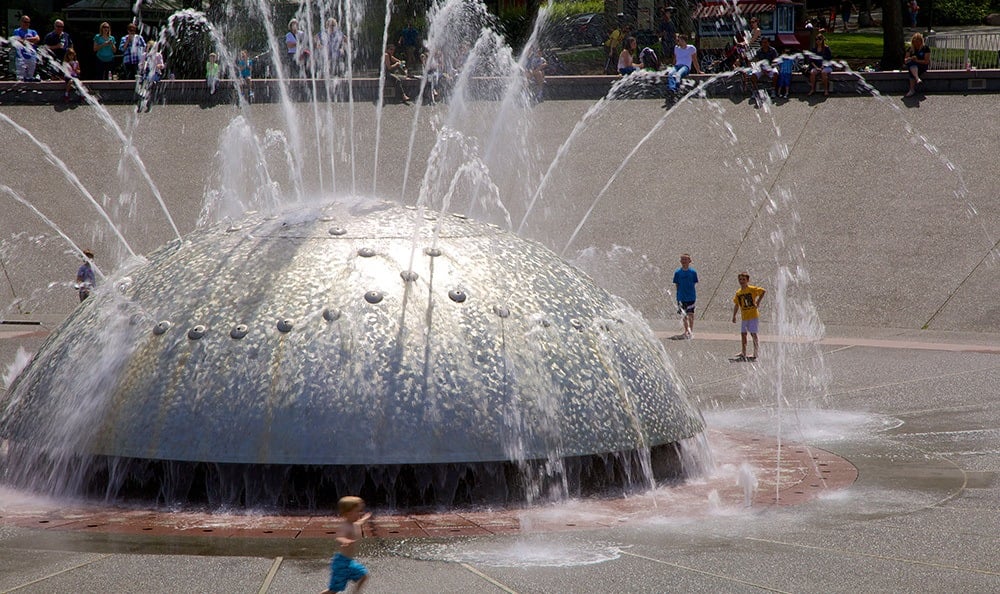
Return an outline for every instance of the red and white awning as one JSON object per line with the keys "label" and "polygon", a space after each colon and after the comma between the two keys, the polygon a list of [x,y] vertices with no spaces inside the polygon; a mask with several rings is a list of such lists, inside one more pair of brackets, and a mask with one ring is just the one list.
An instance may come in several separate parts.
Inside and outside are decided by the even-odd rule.
{"label": "red and white awning", "polygon": [[742,16],[748,16],[767,11],[774,11],[776,4],[773,2],[761,2],[737,3],[735,6],[731,3],[717,3],[701,5],[692,12],[692,18],[699,19],[706,19],[717,18],[738,13]]}

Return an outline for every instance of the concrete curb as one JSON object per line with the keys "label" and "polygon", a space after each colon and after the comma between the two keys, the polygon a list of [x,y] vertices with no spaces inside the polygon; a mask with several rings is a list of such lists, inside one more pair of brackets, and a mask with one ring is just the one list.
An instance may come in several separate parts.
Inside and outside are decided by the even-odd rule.
{"label": "concrete curb", "polygon": [[[235,102],[239,95],[236,81],[221,80],[216,95],[210,95],[203,80],[166,80],[157,83],[152,100],[157,103],[210,105]],[[927,71],[921,89],[922,93],[1000,93],[1000,70],[971,70]],[[549,76],[546,81],[545,98],[558,100],[585,99],[596,100],[606,96],[620,76],[607,75],[583,75],[579,76]],[[905,71],[861,73],[836,72],[829,75],[834,93],[866,92],[862,81],[882,94],[902,94],[908,90],[909,76]],[[31,83],[0,81],[0,105],[31,104],[59,105],[63,103],[64,83],[58,80]],[[98,81],[84,81],[86,88],[103,104],[122,104],[137,103],[135,85],[132,81]],[[314,95],[325,101],[327,94],[326,86],[322,80],[294,79],[289,81],[284,91],[293,101],[306,101]],[[271,103],[279,101],[283,93],[280,83],[277,79],[258,79],[251,82],[254,102]],[[352,81],[354,101],[374,102],[378,96],[379,78],[357,78]],[[477,99],[496,99],[495,86],[489,78],[477,78],[471,86],[471,92]],[[663,93],[654,78],[637,92],[621,93],[618,98],[649,98]],[[793,74],[792,94],[803,95],[808,91],[808,79],[800,74]],[[732,76],[713,81],[707,88],[710,95],[724,94]],[[346,83],[340,82],[330,88],[331,95],[340,101],[346,101],[348,96]],[[420,78],[410,78],[402,82],[409,95],[415,97],[419,94]],[[390,85],[384,93],[386,103],[399,102]],[[700,84],[711,81],[711,75],[691,75],[690,79]]]}

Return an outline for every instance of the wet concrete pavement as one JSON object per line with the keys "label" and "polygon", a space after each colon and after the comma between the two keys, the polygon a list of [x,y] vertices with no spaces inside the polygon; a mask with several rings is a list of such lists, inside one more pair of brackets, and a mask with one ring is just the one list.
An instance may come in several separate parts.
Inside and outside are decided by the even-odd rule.
{"label": "wet concrete pavement", "polygon": [[[574,530],[553,530],[551,524],[594,522],[594,508],[574,502],[516,513],[518,534],[452,537],[370,538],[362,556],[371,571],[370,592],[743,592],[1000,591],[1000,398],[1000,311],[996,306],[994,249],[1000,226],[995,157],[1000,147],[995,97],[929,97],[913,108],[894,100],[862,98],[791,102],[767,113],[743,102],[685,106],[647,149],[637,153],[567,253],[603,284],[624,295],[653,320],[683,383],[714,429],[756,435],[831,452],[857,468],[857,480],[796,505],[744,507],[737,494],[702,489],[688,499],[664,489],[641,510]],[[324,588],[331,545],[327,538],[156,536],[32,528],[0,518],[0,591],[307,592]],[[182,229],[192,228],[225,113],[180,106],[137,126],[137,143]],[[585,209],[620,161],[662,114],[659,103],[636,101],[604,111],[566,174],[551,210]],[[92,236],[92,224],[78,222],[63,181],[53,174],[31,175],[42,161],[22,139],[3,126],[0,139],[4,145],[2,182],[29,196],[76,236]],[[765,304],[761,361],[753,365],[726,361],[739,347],[729,302],[738,269],[748,269],[771,292]],[[811,273],[807,300],[825,326],[824,339],[804,345],[780,338],[790,333],[778,320],[778,263],[800,263]],[[61,130],[47,108],[14,108],[5,112],[73,161],[103,126],[83,109],[58,114]],[[680,251],[691,251],[700,274],[699,313],[694,340],[665,340],[679,329],[663,289]],[[38,250],[5,250],[9,290],[21,298],[73,267],[73,259],[39,242]],[[40,327],[0,326],[0,361],[10,363],[18,347],[37,349],[47,329],[73,307],[73,295],[56,292],[20,316],[44,322]],[[551,102],[537,108],[547,134],[537,145],[550,155],[590,104]],[[94,194],[116,195],[117,183],[99,163],[117,163],[116,150],[94,147],[76,169]],[[627,246],[656,265],[627,271],[635,283],[577,253],[585,247],[611,255],[615,246]],[[529,233],[567,239],[579,215],[542,217]],[[161,220],[147,213],[137,252],[170,240]],[[720,451],[719,484],[735,482],[741,457]],[[11,208],[0,230],[40,232],[30,218]],[[387,128],[385,147],[397,146],[409,134],[403,118]],[[398,196],[402,171],[387,168],[379,191]],[[28,503],[7,492],[0,497],[0,516]],[[769,463],[752,462],[766,493]],[[776,137],[784,140],[789,158],[774,160]],[[737,141],[734,145],[715,131],[728,125]],[[115,249],[106,237],[95,241],[105,254]]]}
{"label": "wet concrete pavement", "polygon": [[[519,528],[517,535],[444,536],[400,539],[389,534],[367,540],[363,556],[372,573],[371,592],[532,592],[805,591],[929,591],[995,592],[1000,585],[1000,565],[996,553],[998,534],[1000,405],[994,395],[1000,376],[996,342],[983,353],[983,335],[885,333],[879,346],[838,335],[821,348],[832,379],[829,391],[812,402],[796,400],[794,417],[785,416],[785,440],[836,453],[857,468],[858,479],[850,486],[826,489],[812,501],[784,507],[758,505],[748,508],[728,497],[716,504],[706,491],[689,499],[663,490],[658,507],[648,500],[618,518],[584,504],[573,503],[510,514]],[[328,538],[169,535],[159,536],[29,528],[6,523],[0,530],[0,590],[21,592],[82,591],[302,592],[322,589],[331,546]],[[693,340],[667,342],[712,426],[774,437],[776,407],[739,396],[750,375],[771,373],[765,360],[755,366],[725,362],[735,343],[726,326],[709,323]],[[721,482],[733,482],[736,458],[720,466]],[[598,517],[602,526],[555,530],[552,522],[588,524]]]}

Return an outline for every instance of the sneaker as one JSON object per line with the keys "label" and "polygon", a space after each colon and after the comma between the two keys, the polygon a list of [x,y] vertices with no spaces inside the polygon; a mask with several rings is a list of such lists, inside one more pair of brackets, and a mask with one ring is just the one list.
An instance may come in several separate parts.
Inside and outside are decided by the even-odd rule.
{"label": "sneaker", "polygon": [[687,332],[684,334],[684,338],[687,340],[689,340],[693,338],[693,333],[691,332]]}

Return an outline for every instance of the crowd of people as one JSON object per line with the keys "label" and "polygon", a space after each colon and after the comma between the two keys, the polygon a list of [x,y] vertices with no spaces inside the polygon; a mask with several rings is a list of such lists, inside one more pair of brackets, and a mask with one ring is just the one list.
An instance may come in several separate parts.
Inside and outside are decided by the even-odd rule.
{"label": "crowd of people", "polygon": [[[763,82],[769,83],[774,97],[786,98],[790,96],[793,72],[801,72],[809,81],[809,95],[832,92],[830,75],[837,66],[822,27],[815,28],[812,47],[803,53],[779,52],[771,38],[762,34],[757,18],[750,17],[745,31],[737,31],[720,58],[701,65],[698,50],[674,24],[672,8],[663,9],[656,31],[658,43],[641,47],[627,20],[613,27],[604,44],[606,52],[605,72],[628,76],[638,71],[662,73],[668,98],[676,96],[689,72],[739,72],[745,89],[760,90]],[[167,74],[162,53],[155,42],[146,40],[136,23],[127,23],[122,37],[115,37],[111,23],[103,22],[92,39],[92,64],[83,66],[63,20],[54,20],[52,30],[42,37],[32,26],[31,16],[23,13],[10,39],[13,45],[18,80],[29,82],[46,78],[66,81],[64,100],[69,101],[81,78],[104,80],[138,80],[150,87]],[[387,87],[402,103],[411,103],[405,82],[413,69],[420,69],[430,84],[429,95],[434,101],[446,93],[459,69],[453,50],[430,52],[423,46],[421,31],[408,20],[383,54],[380,66]],[[325,19],[319,32],[309,35],[295,18],[289,20],[284,38],[283,59],[276,74],[289,78],[341,76],[347,71],[349,41],[335,18]],[[220,54],[212,53],[205,64],[204,75],[209,94],[214,94],[228,70],[236,79],[249,83],[255,69],[257,57],[242,49],[232,65],[220,64]],[[905,68],[911,74],[908,97],[913,95],[929,65],[929,53],[920,34],[914,35],[907,49]],[[536,47],[527,53],[524,66],[530,94],[537,102],[543,99],[546,75],[551,69],[548,61]],[[856,6],[847,0],[835,5],[846,30]],[[914,2],[906,4],[912,15],[920,8]],[[252,85],[247,85],[248,94],[252,96]]]}
{"label": "crowd of people", "polygon": [[[750,17],[745,31],[737,31],[718,59],[707,65],[699,64],[698,49],[688,42],[686,35],[678,32],[672,20],[671,10],[663,11],[658,31],[660,55],[653,47],[647,46],[640,49],[627,23],[613,29],[605,43],[607,54],[606,73],[614,73],[626,77],[638,71],[659,72],[666,75],[666,93],[669,101],[678,93],[684,78],[691,72],[702,73],[706,70],[719,73],[732,72],[737,74],[744,88],[753,91],[755,95],[764,88],[761,83],[768,83],[775,98],[786,98],[790,97],[793,72],[801,72],[809,81],[809,96],[821,91],[827,97],[831,91],[830,75],[837,66],[831,48],[826,44],[825,29],[818,29],[814,36],[814,44],[805,52],[794,52],[786,46],[780,54],[772,38],[762,34],[757,17]],[[915,57],[911,60],[908,53],[907,69],[911,71],[911,88],[920,82],[919,74],[925,73],[929,59],[926,48],[922,50],[912,49],[922,47],[922,40],[916,34],[908,52],[913,52]],[[840,4],[841,18],[849,23],[854,6],[852,2],[844,2]]]}
{"label": "crowd of people", "polygon": [[[66,30],[65,22],[60,19],[53,20],[53,29],[43,37],[33,28],[30,15],[22,14],[19,19],[20,26],[12,32],[11,40],[15,56],[17,81],[36,82],[46,78],[66,81],[64,100],[68,101],[77,88],[76,81],[82,79],[84,72],[73,39]],[[155,82],[164,74],[164,64],[162,54],[155,46],[155,42],[145,40],[134,23],[128,23],[125,28],[126,32],[120,39],[113,36],[110,22],[102,22],[92,40],[93,63],[90,78],[98,80],[128,79],[147,79]],[[120,67],[116,67],[116,61],[120,56]]]}

